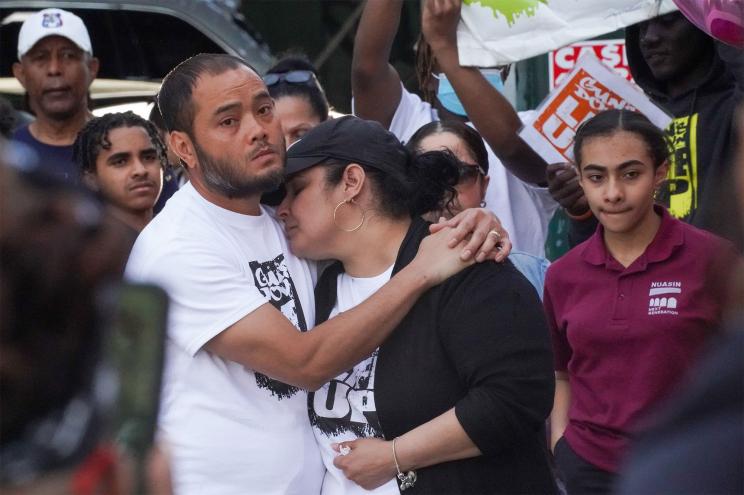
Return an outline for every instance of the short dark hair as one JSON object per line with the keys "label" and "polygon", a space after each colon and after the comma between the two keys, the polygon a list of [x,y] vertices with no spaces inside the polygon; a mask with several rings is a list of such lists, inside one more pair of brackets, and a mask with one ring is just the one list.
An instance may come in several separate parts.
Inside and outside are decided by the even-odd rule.
{"label": "short dark hair", "polygon": [[156,150],[163,169],[167,164],[167,158],[166,149],[155,126],[149,121],[129,111],[122,113],[112,113],[90,120],[79,133],[73,146],[73,159],[80,168],[81,175],[87,173],[95,173],[97,158],[102,149],[110,149],[111,143],[108,138],[108,133],[113,129],[124,127],[141,127],[146,131],[153,146]]}
{"label": "short dark hair", "polygon": [[268,87],[269,92],[273,99],[278,99],[287,96],[294,96],[303,98],[308,101],[318,119],[322,122],[328,119],[330,107],[324,90],[317,79],[317,70],[307,58],[307,57],[301,54],[293,54],[285,56],[266,72],[266,74],[281,74],[293,71],[299,70],[312,72],[316,78],[305,84],[295,84],[282,80]]}
{"label": "short dark hair", "polygon": [[192,98],[193,90],[202,74],[219,75],[229,70],[237,69],[241,66],[245,66],[258,75],[257,71],[248,62],[236,56],[225,54],[206,54],[202,53],[191,57],[180,63],[168,73],[164,79],[160,90],[157,96],[157,103],[168,131],[179,131],[186,132],[193,140],[193,121],[195,114],[195,106]]}
{"label": "short dark hair", "polygon": [[152,100],[154,104],[152,108],[148,117],[148,120],[153,123],[157,129],[164,132],[168,132],[162,115],[159,109],[157,102],[157,97]]}
{"label": "short dark hair", "polygon": [[669,159],[670,153],[669,141],[665,133],[640,112],[621,109],[611,109],[600,112],[580,125],[575,135],[573,149],[576,165],[580,168],[582,160],[582,149],[584,142],[588,139],[596,137],[608,137],[620,131],[632,133],[639,137],[646,145],[653,160],[654,170]]}
{"label": "short dark hair", "polygon": [[440,120],[431,122],[420,127],[411,137],[406,145],[409,150],[415,153],[420,153],[420,143],[426,138],[430,136],[447,132],[453,134],[463,141],[476,160],[476,164],[480,166],[487,175],[489,168],[488,153],[482,138],[478,131],[462,122],[454,119],[444,121]]}

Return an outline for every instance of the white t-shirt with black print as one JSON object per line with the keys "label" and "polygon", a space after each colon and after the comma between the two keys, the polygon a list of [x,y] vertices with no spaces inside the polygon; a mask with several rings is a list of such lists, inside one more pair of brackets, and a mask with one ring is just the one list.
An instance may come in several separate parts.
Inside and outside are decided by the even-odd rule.
{"label": "white t-shirt with black print", "polygon": [[[323,462],[327,470],[323,483],[322,495],[362,494],[389,495],[399,495],[399,490],[394,480],[370,492],[347,479],[343,473],[333,465],[333,460],[338,454],[331,447],[332,443],[354,440],[361,437],[382,437],[381,427],[378,420],[374,397],[374,376],[378,353],[376,349],[370,356],[316,391],[308,394],[308,407],[313,430],[321,451]],[[393,265],[384,272],[377,276],[366,278],[353,277],[343,272],[337,279],[337,299],[329,318],[354,307],[363,302],[386,283],[391,277]]]}
{"label": "white t-shirt with black print", "polygon": [[314,302],[315,266],[291,255],[281,226],[266,210],[257,216],[244,215],[221,208],[206,200],[188,183],[174,194],[163,209],[144,230],[136,241],[125,272],[129,280],[157,284],[167,291],[170,301],[159,428],[169,450],[175,492],[180,495],[299,494],[319,493],[324,469],[307,417],[307,393],[206,351],[203,347],[208,341],[264,304],[273,304],[302,332],[314,326]]}

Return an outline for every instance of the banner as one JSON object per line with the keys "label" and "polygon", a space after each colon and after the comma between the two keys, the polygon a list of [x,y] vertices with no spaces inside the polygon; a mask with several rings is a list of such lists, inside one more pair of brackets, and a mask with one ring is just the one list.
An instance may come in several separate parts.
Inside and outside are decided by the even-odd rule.
{"label": "banner", "polygon": [[554,50],[576,41],[585,40],[676,10],[673,0],[464,0],[457,34],[460,64],[466,66],[490,67],[514,62]]}
{"label": "banner", "polygon": [[626,109],[639,111],[648,117],[650,121],[660,128],[665,130],[672,118],[649,100],[639,89],[604,65],[592,54],[585,54],[578,62],[569,75],[565,77],[559,87],[550,94],[537,109],[533,121],[523,127],[519,134],[547,163],[553,163],[573,161],[572,147],[576,130],[582,122],[607,109]]}

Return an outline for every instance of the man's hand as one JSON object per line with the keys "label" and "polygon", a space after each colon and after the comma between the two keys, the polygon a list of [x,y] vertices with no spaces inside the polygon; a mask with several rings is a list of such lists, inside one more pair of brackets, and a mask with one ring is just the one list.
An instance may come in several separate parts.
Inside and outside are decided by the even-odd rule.
{"label": "man's hand", "polygon": [[433,51],[437,52],[445,48],[457,49],[457,41],[456,36],[457,26],[460,18],[461,4],[461,0],[424,0],[422,8],[422,32],[427,42],[432,48]]}
{"label": "man's hand", "polygon": [[348,441],[332,445],[333,449],[340,454],[334,460],[334,465],[343,472],[346,477],[366,490],[372,490],[395,478],[397,472],[393,455],[392,442],[374,438],[363,438],[352,441]]}
{"label": "man's hand", "polygon": [[577,171],[574,166],[568,163],[554,163],[548,165],[546,175],[549,193],[570,215],[579,216],[586,213],[589,209],[587,201],[582,188],[579,184]]}
{"label": "man's hand", "polygon": [[467,239],[467,243],[463,247],[461,253],[461,259],[465,261],[471,259],[475,253],[475,261],[480,262],[489,259],[499,262],[505,260],[512,248],[508,232],[503,228],[497,216],[489,210],[482,208],[471,208],[461,212],[449,220],[442,218],[439,222],[430,226],[430,232],[434,234],[445,228],[452,228],[449,246],[454,247]]}

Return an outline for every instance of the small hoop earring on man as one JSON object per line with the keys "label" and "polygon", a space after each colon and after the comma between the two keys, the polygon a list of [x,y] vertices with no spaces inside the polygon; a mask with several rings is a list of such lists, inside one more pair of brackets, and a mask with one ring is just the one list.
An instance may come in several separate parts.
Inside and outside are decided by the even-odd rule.
{"label": "small hoop earring on man", "polygon": [[[339,229],[345,232],[353,232],[359,230],[362,226],[365,220],[366,215],[366,211],[362,210],[360,206],[354,202],[354,198],[350,198],[350,199],[342,201],[334,208],[333,217],[333,221],[335,226]],[[362,213],[361,221],[354,227],[350,229],[346,229],[339,225],[337,218],[338,211],[341,206],[346,204],[353,205],[358,207]]]}

